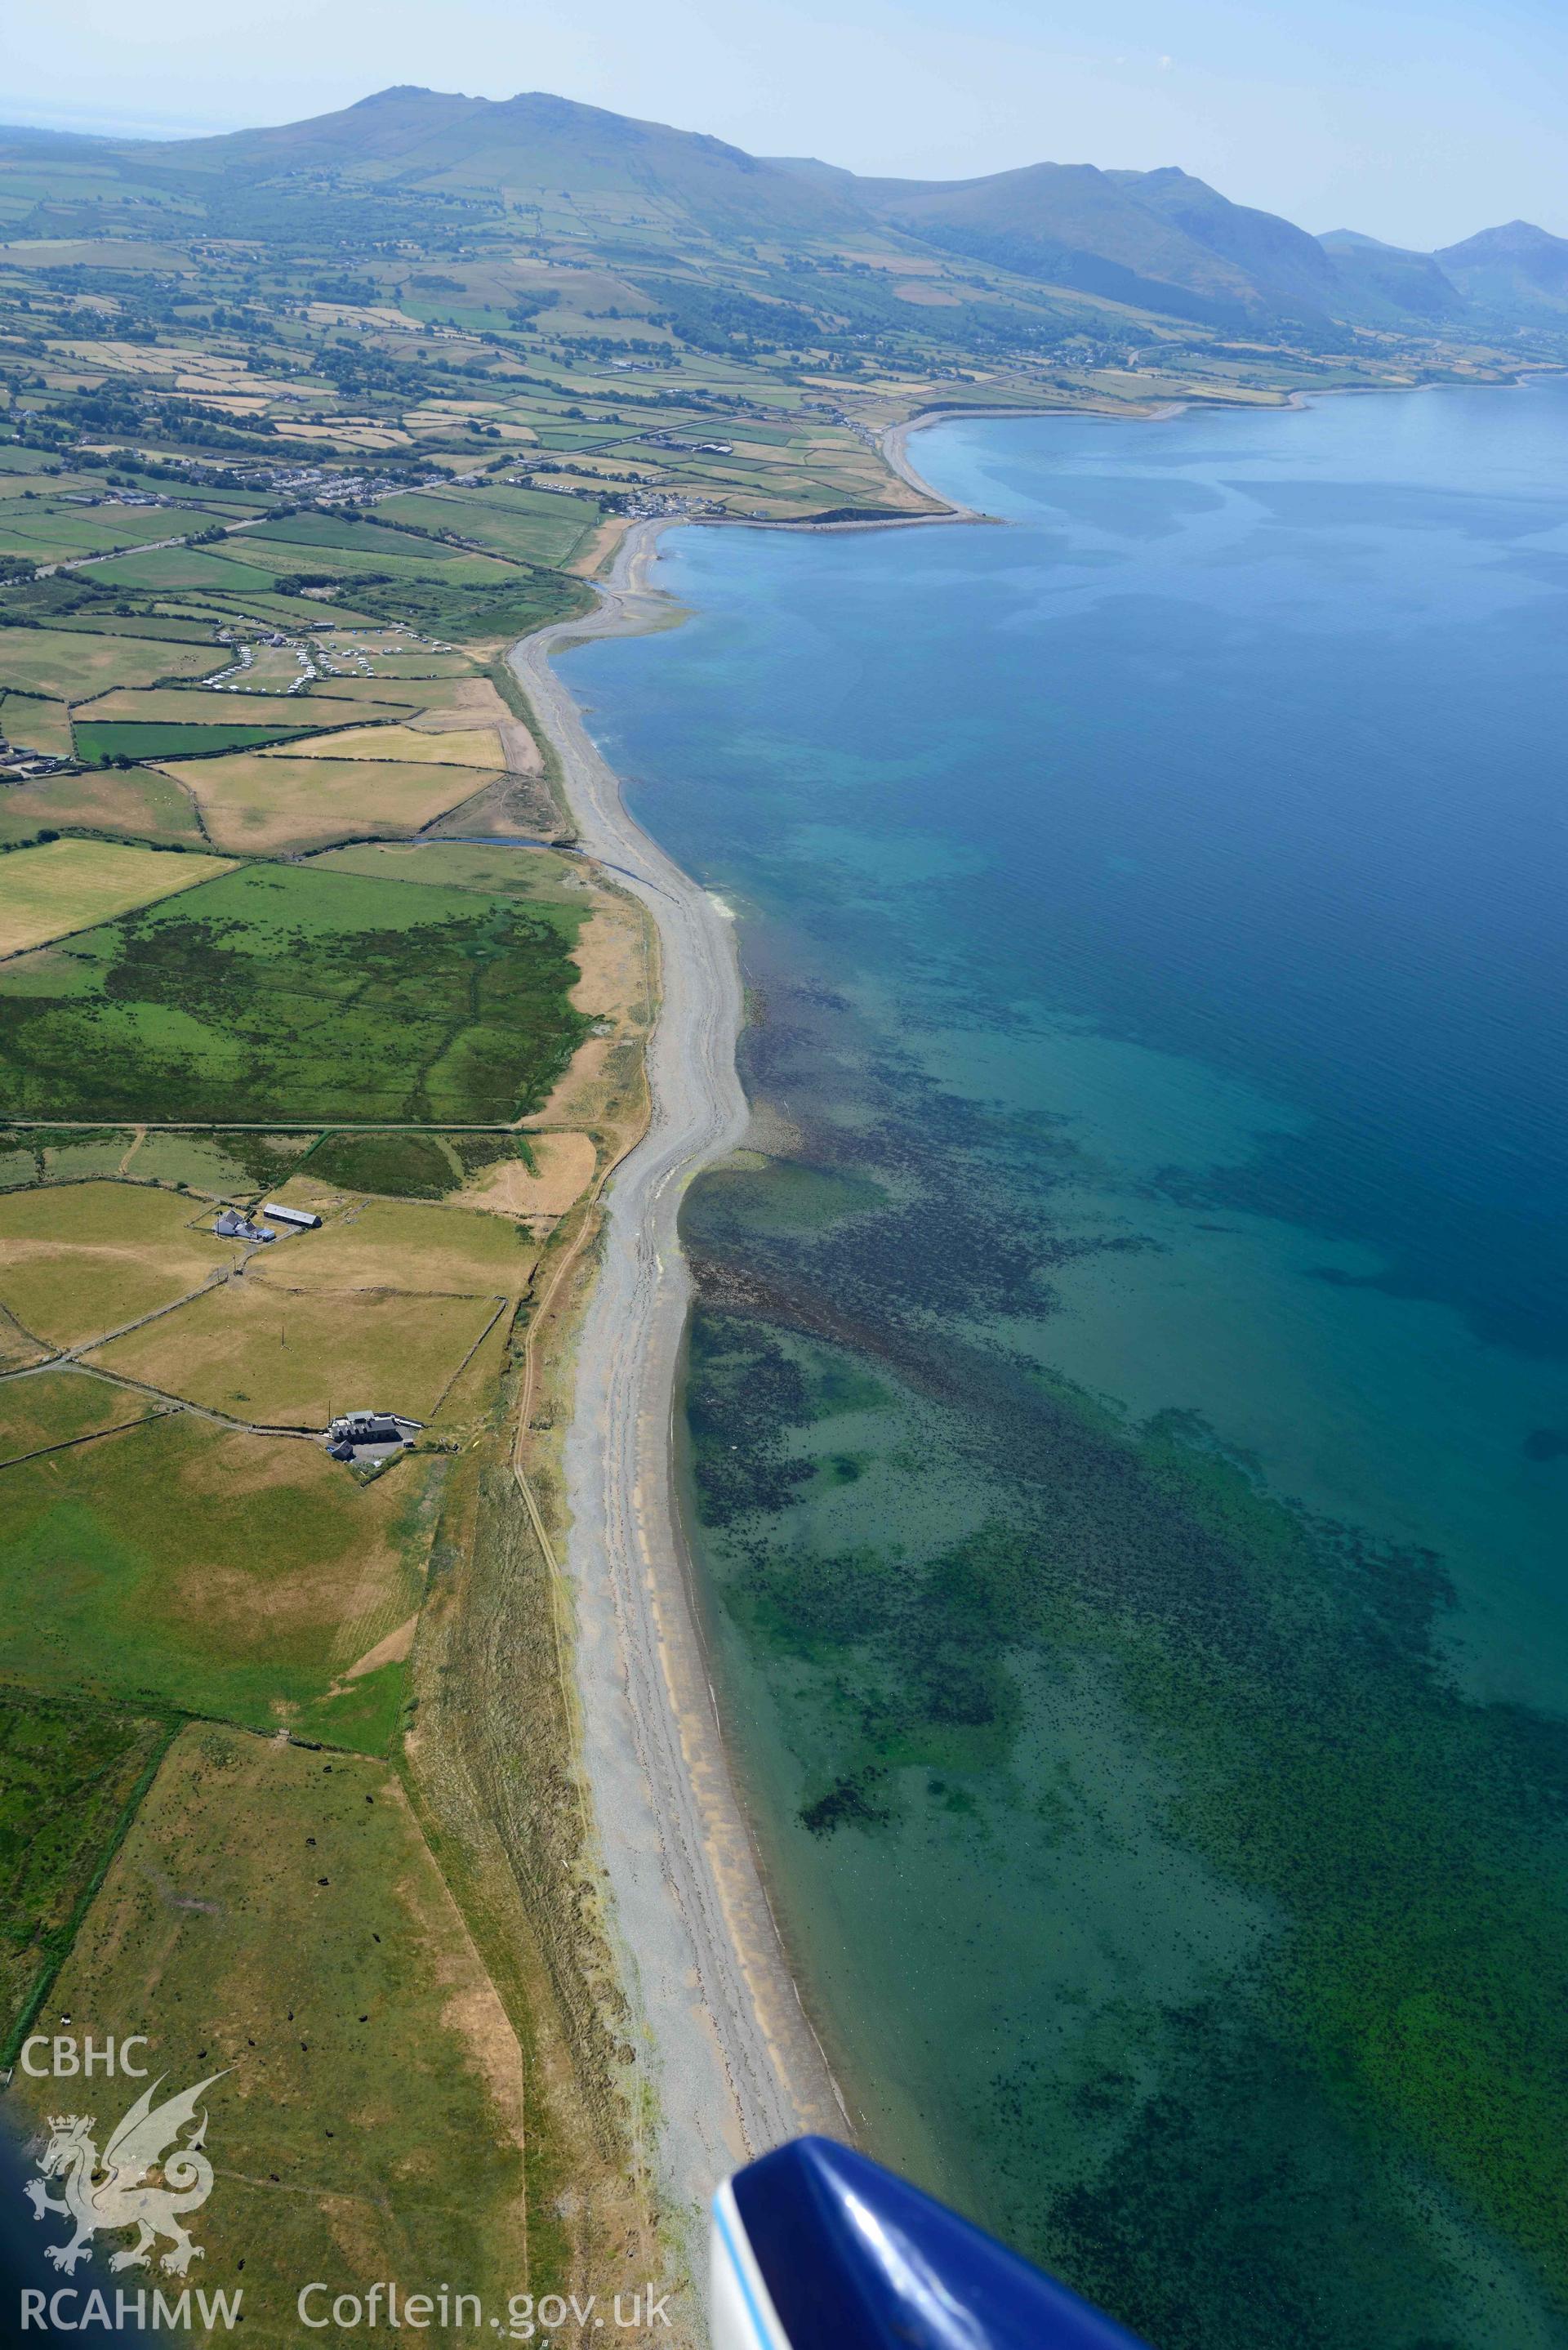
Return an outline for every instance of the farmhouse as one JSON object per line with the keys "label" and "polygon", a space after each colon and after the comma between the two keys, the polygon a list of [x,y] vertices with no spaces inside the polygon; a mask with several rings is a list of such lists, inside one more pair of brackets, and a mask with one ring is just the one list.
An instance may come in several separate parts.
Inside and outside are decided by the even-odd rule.
{"label": "farmhouse", "polygon": [[335,1458],[350,1461],[360,1447],[381,1452],[399,1447],[410,1446],[424,1424],[401,1415],[380,1410],[359,1410],[337,1417],[330,1421],[328,1451]]}
{"label": "farmhouse", "polygon": [[272,1243],[278,1236],[272,1227],[255,1223],[242,1211],[230,1207],[222,1211],[213,1228],[219,1236],[262,1243]]}

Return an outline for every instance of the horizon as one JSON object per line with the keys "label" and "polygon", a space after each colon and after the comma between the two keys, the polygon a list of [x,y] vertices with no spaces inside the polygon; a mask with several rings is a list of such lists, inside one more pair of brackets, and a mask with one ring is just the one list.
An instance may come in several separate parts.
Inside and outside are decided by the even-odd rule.
{"label": "horizon", "polygon": [[1345,226],[1394,245],[1428,253],[1517,218],[1568,236],[1558,133],[1540,94],[1568,68],[1568,25],[1542,0],[1438,0],[1424,13],[1418,50],[1404,1],[1270,0],[1242,15],[1226,0],[1187,0],[1176,21],[1151,0],[1128,0],[1112,40],[1089,0],[1063,0],[1042,32],[1021,0],[982,0],[961,20],[947,0],[849,0],[830,17],[819,0],[753,0],[740,31],[701,0],[670,0],[655,26],[628,0],[608,0],[588,26],[547,4],[523,23],[504,0],[454,0],[435,29],[419,0],[350,1],[324,26],[291,0],[273,14],[276,42],[259,58],[244,27],[214,23],[190,0],[152,0],[130,29],[104,0],[80,0],[17,28],[2,112],[12,126],[111,138],[175,139],[279,126],[340,110],[369,95],[359,53],[374,40],[377,80],[504,99],[525,30],[530,85],[582,104],[718,138],[757,157],[812,156],[867,176],[960,182],[1048,161],[1119,170],[1183,169],[1242,204],[1280,215],[1319,235]]}

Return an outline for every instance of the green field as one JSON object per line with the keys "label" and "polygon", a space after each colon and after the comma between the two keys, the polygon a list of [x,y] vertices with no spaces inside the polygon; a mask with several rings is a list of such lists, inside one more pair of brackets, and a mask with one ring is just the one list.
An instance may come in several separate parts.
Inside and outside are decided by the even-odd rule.
{"label": "green field", "polygon": [[0,1114],[94,1118],[509,1121],[539,1105],[587,1026],[567,1000],[578,973],[569,959],[580,919],[572,910],[291,866],[254,866],[0,968]]}
{"label": "green field", "polygon": [[181,546],[157,548],[113,558],[96,567],[95,577],[99,583],[130,588],[164,589],[201,588],[238,592],[252,588],[265,593],[272,585],[270,573],[252,568],[242,560],[230,560],[213,549]]}
{"label": "green field", "polygon": [[0,2064],[10,2066],[37,1991],[68,1949],[77,1911],[108,1856],[140,1781],[152,1767],[170,1733],[165,1724],[128,1712],[31,1696],[0,1690]]}
{"label": "green field", "polygon": [[419,492],[386,500],[383,512],[431,530],[449,530],[515,560],[557,566],[569,561],[598,520],[598,506],[587,501],[502,490],[465,494],[457,491],[447,496]]}
{"label": "green field", "polygon": [[5,1680],[52,1692],[85,1691],[105,1700],[166,1706],[273,1730],[325,1700],[344,1672],[418,1607],[430,1530],[429,1502],[441,1462],[405,1458],[391,1474],[364,1487],[313,1444],[228,1431],[179,1411],[80,1447],[0,1469],[0,1632]]}
{"label": "green field", "polygon": [[77,721],[74,731],[78,757],[99,764],[122,756],[136,762],[265,747],[309,731],[308,727],[289,728],[265,725],[181,723],[173,722],[144,723]]}
{"label": "green field", "polygon": [[148,1418],[161,1409],[155,1401],[87,1375],[70,1370],[47,1370],[25,1378],[12,1378],[0,1382],[0,1468],[34,1453],[71,1446]]}

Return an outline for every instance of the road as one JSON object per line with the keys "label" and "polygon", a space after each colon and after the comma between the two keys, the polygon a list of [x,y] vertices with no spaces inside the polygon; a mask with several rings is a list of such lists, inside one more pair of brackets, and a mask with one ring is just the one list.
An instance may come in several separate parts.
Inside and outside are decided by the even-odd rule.
{"label": "road", "polygon": [[618,1950],[655,2086],[662,2189],[673,2208],[696,2221],[719,2178],[742,2160],[807,2128],[850,2134],[844,2110],[794,1985],[733,1784],[694,1618],[672,1482],[674,1389],[691,1286],[676,1233],[680,1195],[692,1176],[739,1144],[749,1116],[734,1063],[742,992],[732,922],[632,820],[549,657],[560,641],[658,626],[667,608],[644,584],[659,526],[644,524],[627,536],[596,616],[550,628],[514,648],[511,660],[562,760],[572,814],[588,853],[615,867],[654,917],[659,942],[661,1002],[648,1058],[652,1110],[648,1134],[621,1164],[607,1194],[601,1263],[578,1338],[576,1411],[565,1454],[572,1525],[566,1567],[576,1614],[576,1669],[585,1731],[584,1764],[610,1884]]}

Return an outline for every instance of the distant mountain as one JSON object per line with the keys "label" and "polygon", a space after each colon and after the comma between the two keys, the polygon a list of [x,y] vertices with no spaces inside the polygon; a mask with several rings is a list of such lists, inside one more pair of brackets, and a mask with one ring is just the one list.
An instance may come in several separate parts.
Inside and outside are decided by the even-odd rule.
{"label": "distant mountain", "polygon": [[1007,267],[1017,274],[1111,299],[1221,326],[1337,321],[1429,329],[1465,312],[1466,296],[1430,255],[1407,254],[1346,231],[1319,240],[1277,215],[1232,203],[1201,181],[1172,166],[1147,172],[1041,164],[973,180],[946,182],[861,179],[815,160],[776,159],[779,166],[824,193],[857,199],[878,219],[940,248]]}
{"label": "distant mountain", "polygon": [[836,302],[869,313],[870,289],[851,290],[842,270],[845,246],[961,256],[1042,286],[1236,331],[1267,333],[1295,326],[1321,335],[1334,322],[1415,332],[1547,330],[1568,327],[1568,242],[1524,222],[1490,230],[1432,256],[1342,230],[1318,239],[1272,213],[1240,204],[1176,167],[1143,172],[1047,162],[951,182],[863,177],[813,158],[757,159],[723,141],[535,92],[495,101],[400,85],[306,122],[200,139],[121,140],[0,130],[0,158],[22,175],[41,149],[93,160],[94,172],[59,183],[8,232],[27,237],[166,232],[171,196],[214,234],[308,242],[331,229],[381,241],[537,230],[583,240],[620,266],[734,263],[742,278],[759,250],[787,273],[794,255],[832,256]]}
{"label": "distant mountain", "polygon": [[167,142],[139,142],[131,157],[136,169],[188,172],[254,191],[270,187],[280,200],[309,193],[299,175],[326,173],[369,190],[379,184],[440,197],[479,192],[525,206],[588,202],[632,222],[641,213],[666,225],[687,224],[707,235],[753,238],[842,234],[864,219],[858,206],[715,139],[632,119],[546,94],[528,93],[496,102],[401,85],[376,94],[340,111],[283,127]]}
{"label": "distant mountain", "polygon": [[1476,309],[1501,317],[1561,322],[1568,308],[1568,242],[1524,221],[1514,221],[1441,250],[1433,257]]}
{"label": "distant mountain", "polygon": [[1465,296],[1432,255],[1387,244],[1353,231],[1334,231],[1316,240],[1332,262],[1342,286],[1349,290],[1357,305],[1356,315],[1374,323],[1397,324],[1421,320],[1433,326],[1459,318],[1467,307]]}
{"label": "distant mountain", "polygon": [[951,182],[856,180],[852,191],[875,217],[944,250],[1000,265],[1027,277],[1173,315],[1213,322],[1239,321],[1274,306],[1252,278],[1226,254],[1151,204],[1141,202],[1133,185],[1142,175],[1107,173],[1094,166],[1043,163],[979,179]]}

